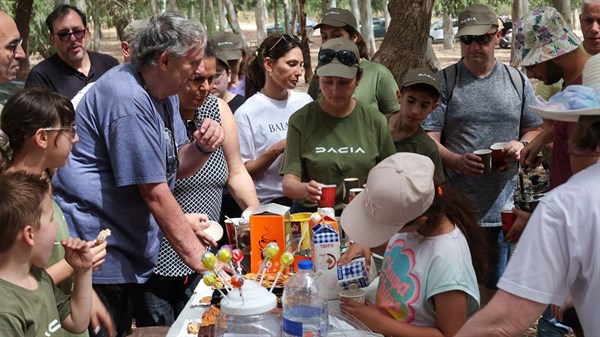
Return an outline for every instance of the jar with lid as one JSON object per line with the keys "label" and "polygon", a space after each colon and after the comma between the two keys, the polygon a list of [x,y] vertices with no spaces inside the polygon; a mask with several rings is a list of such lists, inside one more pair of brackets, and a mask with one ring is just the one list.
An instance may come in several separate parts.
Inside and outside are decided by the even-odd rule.
{"label": "jar with lid", "polygon": [[241,294],[239,289],[235,288],[226,295],[221,301],[221,311],[217,319],[214,336],[217,337],[225,337],[245,335],[246,336],[277,337],[281,337],[281,317],[277,308],[277,303],[276,296],[253,281],[247,280],[243,283]]}

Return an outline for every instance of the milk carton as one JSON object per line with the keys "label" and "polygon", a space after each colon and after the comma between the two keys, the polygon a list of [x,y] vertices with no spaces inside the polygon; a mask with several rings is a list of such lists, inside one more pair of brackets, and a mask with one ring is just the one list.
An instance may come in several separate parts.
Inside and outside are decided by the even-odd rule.
{"label": "milk carton", "polygon": [[338,299],[340,289],[337,278],[337,262],[340,257],[340,250],[339,235],[336,229],[326,222],[320,222],[311,229],[311,253],[315,272],[321,271],[322,275],[321,278],[325,283],[325,287],[327,290],[327,299]]}
{"label": "milk carton", "polygon": [[345,265],[337,267],[337,276],[340,287],[348,290],[351,284],[356,284],[360,288],[368,287],[372,281],[377,277],[377,273],[375,263],[372,256],[371,259],[371,267],[369,271],[367,271],[365,257],[361,257],[353,260],[349,263]]}

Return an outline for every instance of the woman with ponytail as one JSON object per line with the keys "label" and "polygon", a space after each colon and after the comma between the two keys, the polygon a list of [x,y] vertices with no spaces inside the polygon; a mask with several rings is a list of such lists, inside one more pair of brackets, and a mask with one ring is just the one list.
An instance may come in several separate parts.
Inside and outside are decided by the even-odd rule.
{"label": "woman with ponytail", "polygon": [[258,198],[261,203],[275,202],[291,206],[291,200],[284,197],[282,185],[282,178],[279,171],[284,150],[289,117],[297,110],[313,100],[308,95],[294,90],[302,73],[303,59],[300,42],[296,36],[285,34],[266,37],[250,60],[246,70],[246,102],[238,108],[234,116],[238,127],[241,155],[247,170],[254,180]]}
{"label": "woman with ponytail", "polygon": [[487,254],[483,250],[485,238],[478,224],[476,213],[465,197],[448,186],[433,186],[434,163],[427,157],[411,153],[398,153],[384,160],[370,171],[366,188],[346,207],[341,220],[344,230],[354,242],[348,253],[340,259],[340,264],[346,263],[358,252],[365,252],[365,247],[372,247],[373,252],[384,254],[375,303],[360,304],[354,301],[343,300],[340,307],[360,320],[373,331],[388,336],[453,336],[466,321],[479,307],[478,283],[485,274]]}

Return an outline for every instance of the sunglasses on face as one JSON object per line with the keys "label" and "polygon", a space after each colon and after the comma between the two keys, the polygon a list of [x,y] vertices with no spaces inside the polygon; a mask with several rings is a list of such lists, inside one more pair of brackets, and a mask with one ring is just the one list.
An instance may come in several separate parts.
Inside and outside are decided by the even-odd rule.
{"label": "sunglasses on face", "polygon": [[65,42],[69,41],[70,40],[72,35],[78,40],[83,38],[84,37],[86,33],[86,29],[85,28],[81,30],[74,30],[70,32],[60,32],[56,33],[60,41]]}
{"label": "sunglasses on face", "polygon": [[63,132],[68,133],[72,140],[73,139],[74,139],[76,135],[76,127],[74,124],[73,126],[57,127],[52,127],[44,128],[41,130],[48,131],[52,131]]}
{"label": "sunglasses on face", "polygon": [[12,54],[15,54],[18,47],[22,45],[23,39],[21,38],[17,41],[13,42],[6,45],[6,49],[10,51],[11,51]]}
{"label": "sunglasses on face", "polygon": [[498,31],[497,29],[495,32],[487,34],[481,35],[464,35],[459,38],[461,42],[467,45],[469,45],[473,42],[477,43],[479,45],[485,45],[489,43],[497,33]]}
{"label": "sunglasses on face", "polygon": [[300,43],[300,39],[296,36],[288,34],[283,34],[273,45],[269,50],[268,53],[269,53],[283,40],[288,43],[295,43],[299,45]]}
{"label": "sunglasses on face", "polygon": [[343,50],[335,51],[331,49],[324,49],[319,52],[318,59],[318,64],[321,65],[327,64],[333,61],[334,58],[338,60],[341,63],[347,66],[353,66],[358,64],[358,59],[356,55],[351,51],[347,50]]}

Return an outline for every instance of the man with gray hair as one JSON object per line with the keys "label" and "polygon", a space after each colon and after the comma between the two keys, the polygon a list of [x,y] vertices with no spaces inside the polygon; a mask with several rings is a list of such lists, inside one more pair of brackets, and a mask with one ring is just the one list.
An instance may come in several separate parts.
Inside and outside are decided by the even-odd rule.
{"label": "man with gray hair", "polygon": [[590,56],[600,53],[600,0],[583,0],[580,18],[581,29],[583,36],[583,46],[585,50]]}
{"label": "man with gray hair", "polygon": [[19,64],[20,60],[25,58],[26,54],[21,46],[22,39],[18,30],[15,22],[9,14],[0,9],[0,113],[4,104],[10,95],[23,88],[23,83],[19,82],[14,82],[19,71]]}
{"label": "man with gray hair", "polygon": [[67,165],[58,172],[53,181],[57,201],[64,213],[72,233],[87,241],[95,238],[99,231],[108,228],[113,232],[108,241],[106,262],[93,276],[94,287],[109,309],[117,327],[117,336],[125,336],[130,329],[133,315],[132,303],[141,286],[151,275],[158,253],[161,238],[163,234],[185,263],[195,271],[204,272],[200,257],[205,251],[205,244],[217,245],[202,229],[199,215],[184,215],[171,192],[176,178],[186,177],[198,171],[224,139],[223,130],[217,122],[206,118],[194,134],[194,139],[188,145],[185,128],[179,114],[178,91],[202,61],[206,37],[204,27],[173,13],[165,13],[152,18],[141,28],[132,42],[132,63],[117,66],[102,76],[83,98],[77,109],[76,125],[80,141],[74,146]]}

